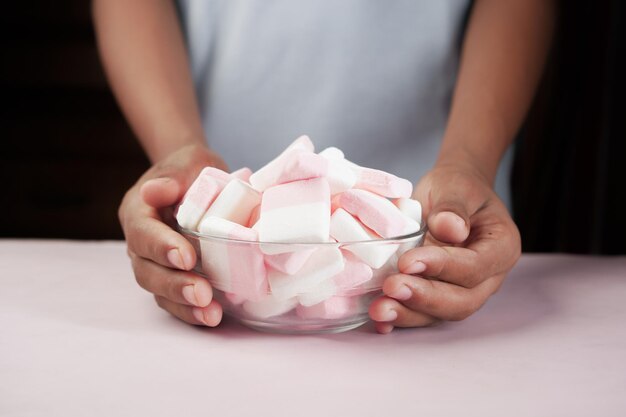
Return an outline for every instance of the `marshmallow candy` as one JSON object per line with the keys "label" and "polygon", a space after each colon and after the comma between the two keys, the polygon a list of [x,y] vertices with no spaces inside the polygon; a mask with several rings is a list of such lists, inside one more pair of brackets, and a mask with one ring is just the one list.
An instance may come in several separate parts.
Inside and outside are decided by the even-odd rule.
{"label": "marshmallow candy", "polygon": [[301,305],[306,306],[312,306],[328,299],[337,294],[337,286],[333,279],[326,279],[319,284],[315,287],[308,291],[298,295],[298,300]]}
{"label": "marshmallow candy", "polygon": [[278,271],[270,270],[268,274],[269,285],[273,295],[278,299],[285,300],[311,291],[324,281],[330,279],[344,269],[344,260],[340,250],[333,247],[319,248],[313,252],[305,264],[295,276],[292,276]]}
{"label": "marshmallow candy", "polygon": [[339,295],[356,295],[362,292],[358,287],[373,278],[373,271],[368,265],[361,261],[352,253],[346,250],[342,250],[345,264],[343,271],[336,275],[332,278],[337,287],[337,291]]}
{"label": "marshmallow candy", "polygon": [[[330,226],[330,235],[339,242],[359,242],[380,239],[380,237],[365,227],[356,219],[343,209],[340,208],[335,211],[331,217]],[[345,244],[342,249],[350,251],[369,266],[376,269],[382,266],[394,253],[398,249],[398,244],[384,244],[378,243],[373,244],[365,243]]]}
{"label": "marshmallow candy", "polygon": [[255,318],[262,319],[266,319],[272,317],[281,315],[288,312],[293,309],[299,304],[295,297],[290,299],[283,300],[277,298],[271,294],[269,294],[257,301],[245,301],[243,304],[243,310]]}
{"label": "marshmallow candy", "polygon": [[304,249],[291,252],[287,252],[273,255],[265,255],[265,261],[267,265],[276,270],[289,275],[293,275],[299,271],[309,258],[315,249]]}
{"label": "marshmallow candy", "polygon": [[249,179],[252,173],[252,171],[247,167],[243,167],[231,173],[231,178],[235,178],[241,180],[245,182],[249,182]]}
{"label": "marshmallow candy", "polygon": [[[330,192],[328,183],[324,177],[309,180],[297,181],[272,187],[264,192],[262,198],[259,231],[259,241],[264,242],[292,243],[294,242],[313,243],[328,241],[330,217]],[[274,254],[295,251],[290,245],[265,245],[261,244],[262,251],[267,254]]]}
{"label": "marshmallow candy", "polygon": [[354,314],[357,306],[356,299],[353,297],[338,297],[333,297],[314,305],[308,307],[301,305],[297,306],[296,312],[299,317],[305,319],[339,319]]}
{"label": "marshmallow candy", "polygon": [[[203,271],[210,279],[211,284],[218,289],[228,293],[233,293],[249,300],[258,301],[268,293],[267,273],[263,260],[263,255],[255,243],[237,242],[227,242],[216,240],[204,239],[200,241],[201,247],[201,260]],[[199,232],[216,237],[248,241],[257,241],[257,233],[253,230],[224,219],[210,216],[203,219],[199,226]]]}
{"label": "marshmallow candy", "polygon": [[341,193],[354,187],[357,181],[357,176],[354,170],[349,167],[345,162],[343,152],[337,148],[327,148],[318,154],[327,160],[327,167],[326,176],[329,183],[331,194],[334,195]]}
{"label": "marshmallow candy", "polygon": [[229,174],[216,168],[210,167],[206,167],[200,173],[185,194],[178,208],[175,216],[178,224],[184,228],[191,230],[196,230],[198,224],[209,207],[230,179]]}
{"label": "marshmallow candy", "polygon": [[422,207],[419,201],[409,198],[398,198],[393,201],[393,204],[406,216],[417,222],[420,225],[422,221]]}
{"label": "marshmallow candy", "polygon": [[322,176],[327,172],[327,165],[326,160],[318,155],[313,153],[314,147],[308,136],[301,136],[290,145],[276,158],[252,174],[249,178],[250,184],[259,191],[263,191],[274,185],[298,180],[314,178]]}
{"label": "marshmallow candy", "polygon": [[362,223],[384,238],[391,238],[418,231],[420,227],[418,223],[406,216],[389,200],[376,194],[363,190],[353,189],[342,193],[339,201],[339,205],[348,212],[359,219]]}
{"label": "marshmallow candy", "polygon": [[360,189],[367,190],[385,197],[394,198],[409,198],[412,193],[413,187],[410,181],[386,172],[374,169],[362,167],[354,168],[358,178],[355,187]]}
{"label": "marshmallow candy", "polygon": [[208,209],[204,217],[219,217],[241,225],[247,225],[254,208],[259,205],[261,201],[261,197],[260,193],[244,182],[238,179],[234,179],[227,184],[213,203]]}

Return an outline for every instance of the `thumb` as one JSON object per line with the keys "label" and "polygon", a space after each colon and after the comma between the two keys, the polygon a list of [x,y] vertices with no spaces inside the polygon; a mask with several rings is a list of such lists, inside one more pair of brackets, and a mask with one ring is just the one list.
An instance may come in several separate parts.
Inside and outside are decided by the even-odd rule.
{"label": "thumb", "polygon": [[141,186],[140,191],[141,197],[145,203],[155,208],[162,208],[173,205],[180,200],[183,188],[177,179],[170,177],[159,177],[147,181]]}
{"label": "thumb", "polygon": [[453,196],[448,195],[432,201],[432,206],[427,220],[429,230],[435,239],[445,243],[462,243],[468,238],[470,230],[470,220],[466,203],[460,199]]}

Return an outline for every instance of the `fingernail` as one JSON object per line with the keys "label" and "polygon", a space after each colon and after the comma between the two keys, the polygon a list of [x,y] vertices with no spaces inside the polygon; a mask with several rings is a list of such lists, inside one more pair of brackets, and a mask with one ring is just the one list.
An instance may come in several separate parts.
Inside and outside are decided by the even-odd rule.
{"label": "fingernail", "polygon": [[416,261],[411,264],[407,267],[405,272],[408,274],[416,274],[421,273],[425,271],[427,267],[425,263],[421,261]]}
{"label": "fingernail", "polygon": [[167,258],[170,263],[175,267],[179,269],[184,269],[184,264],[180,252],[177,248],[173,248],[175,249],[170,249],[167,253]]}
{"label": "fingernail", "polygon": [[394,326],[388,323],[382,323],[377,325],[377,331],[381,334],[389,334],[394,328]]}
{"label": "fingernail", "polygon": [[401,285],[400,287],[395,290],[392,294],[389,294],[392,298],[403,301],[411,298],[413,294],[410,288],[409,288],[405,285]]}
{"label": "fingernail", "polygon": [[387,322],[392,321],[396,319],[398,315],[396,311],[392,309],[390,309],[383,313],[380,321],[385,322]]}
{"label": "fingernail", "polygon": [[195,293],[195,286],[193,285],[187,285],[182,288],[182,294],[186,301],[193,305],[198,306],[199,304],[197,297]]}
{"label": "fingernail", "polygon": [[205,319],[203,310],[199,308],[193,308],[192,312],[195,319],[201,323],[205,325],[207,325],[206,319]]}

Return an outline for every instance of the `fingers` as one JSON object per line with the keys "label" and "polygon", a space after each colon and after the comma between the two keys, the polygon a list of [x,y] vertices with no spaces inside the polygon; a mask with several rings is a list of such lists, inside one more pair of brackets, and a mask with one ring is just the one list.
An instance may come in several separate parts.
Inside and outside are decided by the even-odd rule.
{"label": "fingers", "polygon": [[179,304],[185,304],[200,307],[204,307],[208,306],[212,299],[213,295],[212,288],[206,279],[189,272],[177,271],[164,267],[153,262],[136,256],[132,256],[132,266],[137,281],[140,286],[146,290],[154,294],[168,299]]}
{"label": "fingers", "polygon": [[468,288],[472,288],[480,284],[485,278],[495,275],[504,273],[512,267],[519,257],[521,248],[519,236],[517,229],[502,206],[503,213],[497,213],[498,209],[486,209],[474,216],[471,235],[466,243],[466,247],[450,246],[424,246],[410,250],[401,256],[398,263],[399,271],[405,274],[418,274],[455,284]]}
{"label": "fingers", "polygon": [[479,285],[470,289],[444,282],[426,279],[420,277],[402,274],[395,274],[386,279],[383,285],[383,291],[386,296],[397,301],[410,310],[429,316],[448,321],[457,321],[465,319],[478,310],[492,294],[496,292],[504,278],[504,275],[499,275],[488,278]]}
{"label": "fingers", "polygon": [[[388,297],[380,297],[372,302],[369,309],[370,318],[376,322],[381,323],[388,323],[395,327],[421,327],[428,326],[438,321],[435,317],[416,311],[411,310],[396,300]],[[381,329],[385,328],[381,325]]]}
{"label": "fingers", "polygon": [[217,326],[222,321],[223,312],[220,304],[213,300],[207,307],[192,307],[187,305],[179,304],[159,296],[155,296],[155,300],[160,307],[185,322],[196,325],[205,325],[211,327]]}
{"label": "fingers", "polygon": [[125,229],[125,233],[129,251],[140,257],[150,259],[159,264],[168,267],[183,270],[190,270],[195,266],[196,260],[196,253],[190,242],[161,221],[151,217],[138,217],[132,222],[128,222]]}

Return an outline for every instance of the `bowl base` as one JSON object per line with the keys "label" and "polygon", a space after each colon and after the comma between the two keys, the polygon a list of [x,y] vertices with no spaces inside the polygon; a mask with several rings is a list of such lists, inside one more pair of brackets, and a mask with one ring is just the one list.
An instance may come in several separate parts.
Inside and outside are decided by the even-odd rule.
{"label": "bowl base", "polygon": [[283,323],[274,323],[241,318],[235,319],[245,326],[255,330],[267,333],[292,334],[298,334],[302,335],[311,334],[328,334],[345,332],[359,327],[366,323],[369,318],[360,318],[347,322],[335,323],[331,322],[319,323],[301,323],[292,325]]}

